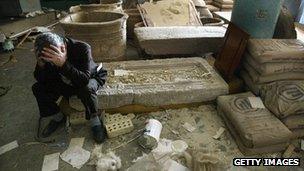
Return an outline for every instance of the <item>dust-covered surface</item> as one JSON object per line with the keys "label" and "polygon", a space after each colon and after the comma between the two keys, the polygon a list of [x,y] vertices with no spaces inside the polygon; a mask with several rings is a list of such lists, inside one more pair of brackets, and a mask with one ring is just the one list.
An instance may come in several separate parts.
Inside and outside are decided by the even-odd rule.
{"label": "dust-covered surface", "polygon": [[111,85],[112,84],[150,84],[169,83],[183,81],[192,81],[207,80],[211,78],[211,74],[203,68],[198,66],[188,67],[190,66],[178,66],[180,67],[172,68],[157,68],[132,70],[124,70],[128,73],[122,76],[116,76],[115,77],[114,72],[110,72],[108,76],[107,83]]}
{"label": "dust-covered surface", "polygon": [[[227,130],[222,134],[218,140],[214,139],[213,137],[221,127],[225,127],[225,125],[217,113],[214,105],[204,105],[203,106],[191,108],[185,108],[174,110],[167,110],[145,114],[136,115],[135,119],[133,119],[133,123],[136,129],[132,133],[118,138],[110,139],[103,146],[105,151],[114,149],[122,143],[132,139],[138,135],[140,135],[140,130],[144,129],[144,121],[149,118],[153,118],[159,120],[163,126],[162,132],[160,138],[163,138],[173,140],[183,140],[187,143],[189,147],[188,151],[193,151],[204,150],[208,153],[214,154],[222,161],[225,166],[229,167],[234,157],[241,157],[243,156],[238,149],[234,141]],[[127,168],[134,163],[130,162],[125,158],[131,158],[131,161],[142,155],[142,153],[147,153],[148,151],[139,146],[136,139],[130,143],[117,149],[116,154],[122,158],[123,168]],[[186,122],[193,126],[196,129],[192,132],[187,131],[183,126]],[[129,149],[137,154],[137,155],[125,153],[125,149]]]}
{"label": "dust-covered surface", "polygon": [[140,6],[143,9],[145,18],[146,19],[149,26],[159,27],[166,26],[178,26],[195,25],[199,25],[199,24],[193,17],[192,11],[194,13],[193,7],[190,5],[191,1],[187,0],[165,0],[161,1],[157,1],[154,3],[146,2]]}
{"label": "dust-covered surface", "polygon": [[[172,26],[168,27],[143,27],[135,28],[134,31],[139,41],[139,43],[146,41],[153,40],[180,39],[192,38],[196,40],[198,39],[207,38],[223,38],[225,35],[226,29],[225,27],[217,26],[182,26],[176,27]],[[199,47],[203,47],[202,45]]]}
{"label": "dust-covered surface", "polygon": [[103,109],[115,108],[130,105],[159,106],[178,104],[187,104],[191,103],[213,101],[220,95],[228,94],[228,86],[225,82],[208,63],[205,59],[198,57],[192,57],[190,58],[182,58],[160,59],[151,60],[131,61],[104,63],[104,67],[108,70],[109,75],[108,80],[104,87],[97,92]]}
{"label": "dust-covered surface", "polygon": [[[203,151],[207,154],[211,154],[217,157],[221,162],[219,163],[227,169],[235,170],[236,168],[232,166],[233,158],[238,158],[245,157],[239,150],[232,136],[231,136],[222,119],[218,114],[215,105],[203,105],[198,107],[177,109],[173,110],[166,110],[162,111],[136,115],[135,119],[132,120],[135,127],[134,131],[128,134],[113,139],[109,139],[103,146],[103,152],[114,151],[122,160],[122,166],[123,170],[133,165],[137,158],[147,155],[150,151],[142,148],[138,143],[138,139],[144,127],[144,122],[149,118],[153,118],[158,120],[162,123],[163,127],[160,138],[164,138],[170,140],[183,140],[189,145],[187,152],[192,153],[192,152]],[[281,152],[268,154],[251,156],[246,157],[266,157],[270,158],[275,157],[281,157],[282,153]],[[183,126],[186,122],[193,126],[196,129],[192,132],[187,131]],[[224,133],[219,136],[219,139],[213,139],[217,132],[221,127],[225,128]],[[266,168],[261,166],[262,167],[249,167],[248,170],[266,170]],[[173,158],[181,164],[186,165],[183,158]],[[303,152],[298,153],[293,153],[292,157],[303,157]],[[292,142],[299,148],[299,141]],[[268,167],[269,170],[275,170],[280,168]],[[125,153],[127,148],[132,153]],[[291,167],[290,170],[297,168],[295,167]],[[240,167],[237,169],[246,169]],[[289,169],[285,167],[285,169]]]}
{"label": "dust-covered surface", "polygon": [[139,43],[139,45],[147,54],[152,55],[184,55],[203,54],[213,52],[218,52],[223,42],[223,40],[226,30],[226,28],[218,26],[213,27],[209,26],[179,26],[177,27],[143,27],[135,28],[134,31]]}

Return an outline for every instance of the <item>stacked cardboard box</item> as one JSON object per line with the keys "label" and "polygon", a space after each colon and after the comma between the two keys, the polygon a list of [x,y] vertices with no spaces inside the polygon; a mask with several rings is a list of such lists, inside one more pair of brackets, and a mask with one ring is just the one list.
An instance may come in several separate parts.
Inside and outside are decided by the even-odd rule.
{"label": "stacked cardboard box", "polygon": [[219,96],[217,100],[218,112],[222,117],[224,121],[230,132],[235,139],[238,146],[241,152],[245,155],[251,155],[274,152],[278,152],[283,150],[287,147],[288,143],[292,136],[292,132],[277,118],[265,107],[261,108],[253,107],[252,103],[249,98],[257,98],[250,92],[246,93],[223,96]]}
{"label": "stacked cardboard box", "polygon": [[230,10],[234,7],[233,6],[234,1],[232,0],[213,0],[212,5],[213,5],[221,9],[221,11],[226,10]]}
{"label": "stacked cardboard box", "polygon": [[293,138],[304,137],[304,43],[299,40],[293,39],[251,39],[247,46],[247,50],[244,56],[243,63],[243,68],[241,72],[241,76],[244,80],[248,88],[257,95],[261,96],[267,108],[289,128],[294,134]]}
{"label": "stacked cardboard box", "polygon": [[263,100],[266,107],[290,129],[293,133],[293,138],[299,138],[304,136],[304,80],[299,80],[295,81],[279,81],[268,84],[262,87],[261,92],[261,96]]}
{"label": "stacked cardboard box", "polygon": [[252,90],[255,94],[259,94],[262,86],[272,82],[284,80],[304,80],[304,43],[299,40],[293,39],[250,39],[246,50],[243,61],[243,69],[241,72],[241,76],[245,81],[250,90]]}

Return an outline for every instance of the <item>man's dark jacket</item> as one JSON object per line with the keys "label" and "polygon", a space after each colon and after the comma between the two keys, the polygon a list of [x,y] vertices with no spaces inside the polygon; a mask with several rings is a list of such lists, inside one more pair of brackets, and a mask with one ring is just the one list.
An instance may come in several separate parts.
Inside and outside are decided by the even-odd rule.
{"label": "man's dark jacket", "polygon": [[93,60],[91,53],[91,47],[87,43],[80,41],[67,38],[66,37],[67,51],[67,59],[64,65],[60,68],[50,63],[46,63],[44,67],[42,68],[37,65],[34,72],[34,76],[39,83],[46,84],[50,84],[55,83],[58,81],[62,81],[62,76],[66,77],[67,79],[71,80],[72,86],[76,88],[80,88],[86,86],[91,78],[95,78],[102,86],[105,82],[107,71],[102,69],[97,73],[97,69],[98,66]]}

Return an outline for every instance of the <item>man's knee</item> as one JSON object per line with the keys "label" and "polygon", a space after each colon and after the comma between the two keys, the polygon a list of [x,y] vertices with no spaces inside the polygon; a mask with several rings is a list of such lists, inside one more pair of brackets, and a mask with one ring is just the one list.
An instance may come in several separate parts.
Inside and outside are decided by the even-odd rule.
{"label": "man's knee", "polygon": [[84,97],[94,95],[96,95],[97,88],[95,84],[94,83],[90,81],[87,85],[81,88],[80,88],[79,92],[79,96]]}

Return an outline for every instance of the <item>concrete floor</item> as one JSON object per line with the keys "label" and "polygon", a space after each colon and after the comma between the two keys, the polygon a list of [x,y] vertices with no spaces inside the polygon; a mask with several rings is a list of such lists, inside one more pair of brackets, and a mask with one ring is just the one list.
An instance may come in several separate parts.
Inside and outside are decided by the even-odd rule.
{"label": "concrete floor", "polygon": [[[17,59],[16,63],[10,62],[5,65],[0,67],[0,86],[12,86],[11,90],[5,95],[0,97],[0,147],[15,140],[19,142],[19,147],[0,156],[0,170],[41,170],[44,155],[59,152],[63,152],[66,148],[71,137],[85,137],[85,143],[83,148],[91,152],[94,147],[94,142],[90,133],[89,125],[74,126],[68,135],[63,127],[55,134],[56,142],[53,144],[48,144],[38,143],[35,139],[38,121],[38,110],[35,99],[31,91],[31,87],[35,80],[32,75],[36,61],[32,50],[34,44],[27,42],[20,49],[16,49],[12,54]],[[221,160],[228,167],[233,158],[242,156],[229,133],[226,133],[224,137],[219,140],[214,140],[212,137],[220,127],[224,125],[221,119],[218,115],[213,105],[207,105],[196,108],[173,110],[152,113],[149,115],[145,114],[137,115],[135,120],[133,121],[136,129],[131,133],[120,137],[108,140],[102,147],[105,152],[116,147],[122,143],[127,141],[138,135],[137,130],[143,127],[143,124],[146,118],[151,117],[161,120],[164,126],[161,137],[172,140],[181,139],[188,143],[190,149],[195,150],[202,148],[207,149],[212,153],[217,154]],[[121,157],[124,170],[132,165],[132,161],[147,151],[138,146],[137,141],[132,142],[120,148],[114,150],[117,155]],[[190,133],[181,127],[181,122],[193,122],[196,126],[196,130]],[[76,170],[60,159],[59,170]],[[0,55],[0,63],[7,60],[11,54],[7,53]],[[139,59],[136,55],[136,51],[134,50],[128,50],[127,55],[135,57],[132,59]],[[94,170],[93,166],[84,165],[80,170]],[[178,136],[172,133],[172,129],[177,131],[181,134]],[[59,143],[63,143],[64,147],[53,147]],[[261,170],[261,168],[257,168],[253,170]],[[271,169],[277,170],[275,167]]]}

